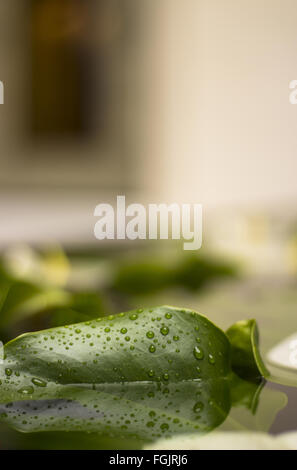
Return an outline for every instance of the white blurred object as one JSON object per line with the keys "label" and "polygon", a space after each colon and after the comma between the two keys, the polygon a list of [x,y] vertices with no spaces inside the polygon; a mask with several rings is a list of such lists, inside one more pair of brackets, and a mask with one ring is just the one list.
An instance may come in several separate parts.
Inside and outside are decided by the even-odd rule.
{"label": "white blurred object", "polygon": [[182,435],[169,439],[162,439],[144,449],[157,450],[297,450],[297,432],[291,432],[285,433],[277,436],[273,436],[263,433],[239,432],[213,432],[213,433],[200,437],[195,434],[187,435]]}
{"label": "white blurred object", "polygon": [[297,332],[281,342],[269,351],[267,355],[267,359],[271,364],[275,366],[292,370],[297,372]]}
{"label": "white blurred object", "polygon": [[3,260],[4,266],[8,273],[19,279],[54,286],[64,286],[69,278],[71,268],[68,260],[62,249],[54,245],[50,246],[42,252],[35,251],[27,245],[23,244],[18,244],[5,250],[3,254]]}

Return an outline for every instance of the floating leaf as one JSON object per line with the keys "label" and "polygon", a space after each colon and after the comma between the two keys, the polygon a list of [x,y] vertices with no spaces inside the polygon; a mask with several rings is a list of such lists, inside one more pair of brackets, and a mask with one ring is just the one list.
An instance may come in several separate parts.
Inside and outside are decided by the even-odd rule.
{"label": "floating leaf", "polygon": [[3,421],[25,432],[70,430],[96,432],[128,438],[153,440],[161,436],[170,436],[177,433],[208,432],[221,424],[227,416],[233,403],[249,408],[253,414],[257,406],[258,387],[236,378],[230,367],[230,344],[226,334],[201,314],[188,310],[164,306],[151,309],[141,309],[63,327],[25,334],[6,344],[4,362],[0,370],[0,414]]}
{"label": "floating leaf", "polygon": [[170,380],[174,381],[189,380],[197,378],[206,379],[226,377],[230,371],[229,358],[229,342],[225,334],[205,317],[195,312],[165,306],[153,309],[137,310],[86,322],[23,335],[5,345],[6,367],[12,367],[14,372],[19,372],[20,376],[17,380],[23,382],[32,375],[65,384],[74,383],[109,383]]}

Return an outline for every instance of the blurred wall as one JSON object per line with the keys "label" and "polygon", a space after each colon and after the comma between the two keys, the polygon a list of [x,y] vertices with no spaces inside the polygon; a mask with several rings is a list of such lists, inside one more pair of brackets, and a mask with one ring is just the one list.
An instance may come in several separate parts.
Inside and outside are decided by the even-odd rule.
{"label": "blurred wall", "polygon": [[[28,24],[28,3],[24,0],[0,1],[0,79],[5,83],[5,103],[0,110],[0,215],[2,222],[1,243],[24,240],[36,241],[54,237],[61,241],[93,241],[93,210],[95,205],[122,193],[139,202],[203,202],[205,209],[242,208],[295,213],[297,190],[295,179],[297,167],[295,152],[297,141],[295,127],[297,120],[297,107],[289,104],[289,82],[297,77],[296,49],[297,43],[297,3],[293,0],[142,0],[91,0],[94,24],[99,20],[103,1],[110,22],[119,22],[119,32],[106,50],[106,62],[109,74],[110,110],[104,137],[95,131],[88,140],[38,142],[30,140],[26,134],[30,81],[28,58],[30,53],[26,39]],[[96,35],[91,36],[93,51],[99,50]]]}
{"label": "blurred wall", "polygon": [[297,141],[296,125],[297,121],[297,107],[289,104],[289,82],[297,77],[296,49],[297,45],[297,3],[293,0],[184,0],[162,1],[164,23],[162,32],[165,80],[163,103],[163,137],[164,147],[160,147],[160,159],[164,184],[162,188],[168,196],[176,200],[196,200],[204,202],[206,206],[219,207],[240,205],[273,208],[278,205],[285,206],[291,211],[297,198],[297,189],[295,178],[297,167],[296,151]]}

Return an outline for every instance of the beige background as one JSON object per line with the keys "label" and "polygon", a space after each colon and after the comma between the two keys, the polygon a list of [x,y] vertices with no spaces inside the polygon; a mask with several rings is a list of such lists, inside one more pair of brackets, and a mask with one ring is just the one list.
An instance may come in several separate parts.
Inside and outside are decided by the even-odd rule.
{"label": "beige background", "polygon": [[[27,107],[26,50],[23,39],[26,1],[22,0],[0,0],[0,62],[1,78],[5,85],[5,103],[0,110],[0,182],[1,190],[0,215],[2,226],[0,242],[41,240],[54,237],[59,240],[92,241],[93,211],[95,205],[123,193],[136,202],[203,202],[207,216],[214,210],[261,210],[285,214],[289,217],[295,215],[297,195],[296,175],[297,107],[289,103],[289,82],[297,77],[297,3],[293,0],[141,0],[141,9],[137,8],[135,0],[125,0],[136,27],[141,14],[142,22],[138,30],[139,39],[127,49],[119,64],[115,57],[111,88],[112,96],[123,100],[122,134],[110,131],[112,146],[95,137],[86,144],[48,145],[34,145],[23,139]],[[119,96],[119,85],[124,81],[124,96]],[[114,113],[120,111],[115,102]]]}

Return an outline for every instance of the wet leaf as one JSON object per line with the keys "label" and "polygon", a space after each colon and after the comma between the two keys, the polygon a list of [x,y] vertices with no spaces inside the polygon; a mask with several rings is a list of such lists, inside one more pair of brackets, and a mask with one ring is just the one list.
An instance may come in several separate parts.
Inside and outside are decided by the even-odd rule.
{"label": "wet leaf", "polygon": [[218,426],[226,419],[232,405],[245,407],[253,414],[257,408],[259,387],[236,377],[231,370],[230,344],[226,334],[201,314],[188,310],[164,306],[151,309],[141,309],[72,325],[22,335],[5,345],[5,358],[0,370],[0,416],[2,421],[23,432],[52,431],[85,431],[131,439],[150,440],[179,433],[206,433]]}
{"label": "wet leaf", "polygon": [[205,317],[193,311],[164,306],[151,309],[142,309],[72,325],[23,335],[5,345],[6,367],[13,369],[13,373],[18,372],[21,376],[15,381],[23,384],[33,376],[37,376],[63,384],[76,383],[114,383],[148,381],[175,381],[226,377],[230,371],[230,344],[225,334]]}

